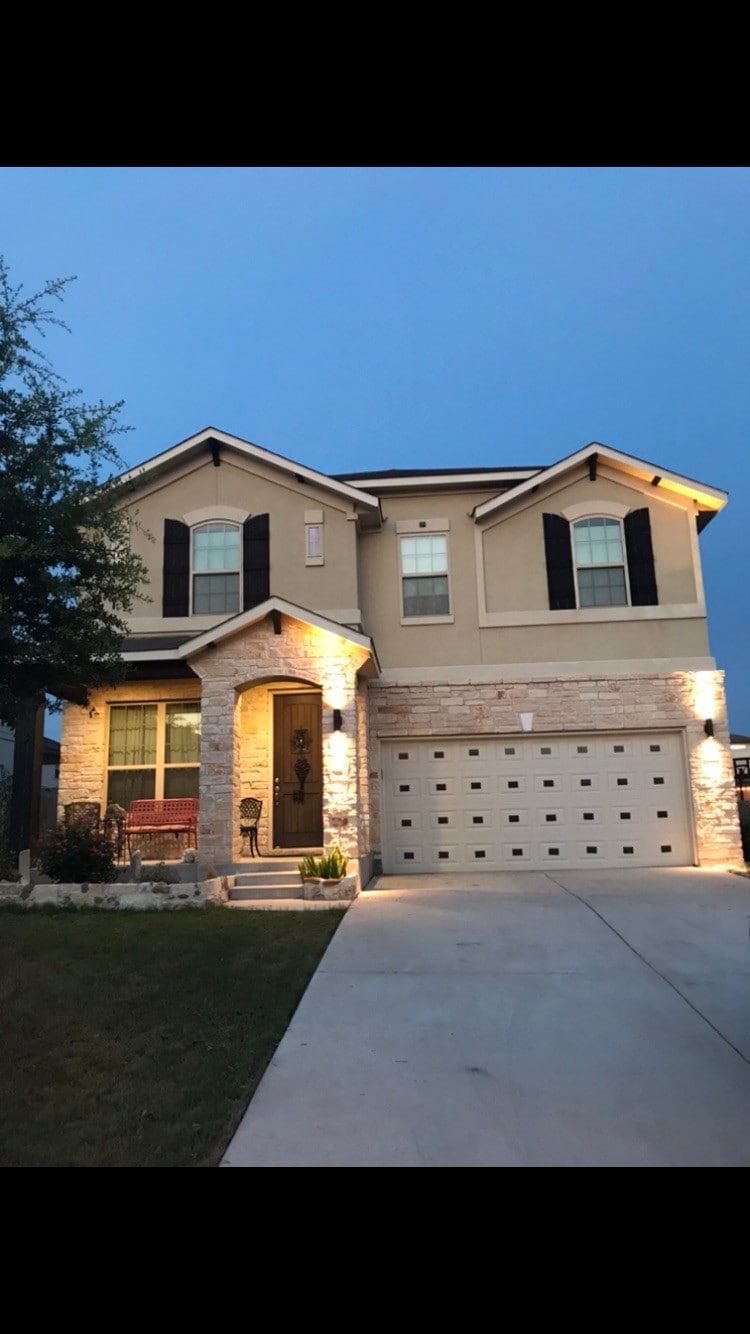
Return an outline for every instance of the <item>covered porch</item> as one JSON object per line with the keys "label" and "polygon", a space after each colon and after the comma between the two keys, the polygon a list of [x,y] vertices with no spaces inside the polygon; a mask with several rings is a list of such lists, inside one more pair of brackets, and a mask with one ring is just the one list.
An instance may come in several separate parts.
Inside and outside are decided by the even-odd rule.
{"label": "covered porch", "polygon": [[[338,844],[365,883],[370,873],[369,806],[365,691],[367,677],[378,673],[373,644],[360,633],[275,598],[201,635],[170,642],[142,639],[125,645],[130,678],[115,690],[100,692],[87,709],[67,704],[63,719],[59,814],[72,801],[99,801],[103,815],[113,802],[128,811],[135,800],[198,799],[197,858],[222,872],[252,860],[248,836],[241,833],[240,802],[250,796],[261,803],[257,847],[260,857],[285,859]],[[181,860],[187,837],[153,831],[140,848],[146,862]]]}

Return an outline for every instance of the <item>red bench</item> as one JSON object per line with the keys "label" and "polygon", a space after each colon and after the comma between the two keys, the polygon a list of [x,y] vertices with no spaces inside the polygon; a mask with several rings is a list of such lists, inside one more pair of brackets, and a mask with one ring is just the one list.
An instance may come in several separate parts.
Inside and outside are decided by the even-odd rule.
{"label": "red bench", "polygon": [[131,802],[125,827],[125,833],[129,854],[131,850],[132,839],[135,835],[171,832],[177,837],[181,832],[191,836],[193,843],[197,842],[198,799],[139,799]]}

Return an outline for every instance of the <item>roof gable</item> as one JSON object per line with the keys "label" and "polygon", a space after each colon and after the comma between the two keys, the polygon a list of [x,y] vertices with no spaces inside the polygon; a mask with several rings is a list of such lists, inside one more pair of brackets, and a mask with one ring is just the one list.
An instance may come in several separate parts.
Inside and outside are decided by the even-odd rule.
{"label": "roof gable", "polygon": [[587,461],[594,470],[600,459],[630,478],[694,500],[703,512],[703,527],[727,502],[728,497],[726,492],[662,468],[597,442],[593,442],[500,494],[475,506],[471,516],[478,521],[498,512],[504,507],[548,482],[553,481]]}
{"label": "roof gable", "polygon": [[294,477],[299,482],[310,483],[343,497],[353,504],[379,513],[379,498],[356,487],[319,472],[252,443],[214,428],[208,427],[119,476],[119,483],[136,487],[141,482],[150,481],[176,464],[187,461],[205,451],[225,447],[249,459],[255,459]]}

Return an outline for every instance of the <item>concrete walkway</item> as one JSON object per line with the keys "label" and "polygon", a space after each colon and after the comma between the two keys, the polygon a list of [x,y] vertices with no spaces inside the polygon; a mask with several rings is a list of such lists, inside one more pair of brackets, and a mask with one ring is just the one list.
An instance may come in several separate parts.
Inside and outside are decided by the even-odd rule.
{"label": "concrete walkway", "polygon": [[224,1166],[331,1166],[750,1165],[750,880],[726,873],[662,869],[653,871],[489,874],[460,877],[383,877],[350,908],[307,991],[224,1158]]}

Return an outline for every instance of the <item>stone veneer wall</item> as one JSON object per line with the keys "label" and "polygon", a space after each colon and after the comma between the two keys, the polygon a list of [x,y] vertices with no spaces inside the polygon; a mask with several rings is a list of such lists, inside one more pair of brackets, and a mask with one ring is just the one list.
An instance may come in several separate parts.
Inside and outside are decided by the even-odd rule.
{"label": "stone veneer wall", "polygon": [[[88,708],[66,703],[62,710],[61,747],[57,819],[63,819],[63,806],[74,801],[98,801],[103,815],[106,804],[107,778],[108,710],[109,704],[142,703],[200,698],[201,690],[199,680],[184,679],[176,681],[138,682],[93,692]],[[169,834],[149,836],[143,839],[142,850],[147,860],[172,859],[180,856],[187,845],[187,836]]]}
{"label": "stone veneer wall", "polygon": [[[191,659],[191,665],[202,680],[202,727],[199,844],[201,858],[218,862],[239,857],[240,845],[236,813],[244,779],[261,781],[261,775],[242,770],[243,694],[248,688],[287,679],[321,687],[323,710],[323,809],[324,845],[338,842],[346,856],[360,856],[360,815],[358,801],[358,774],[359,752],[356,703],[357,672],[369,656],[367,651],[330,633],[283,615],[282,633],[276,636],[270,619],[250,626]],[[332,708],[342,709],[343,730],[332,733]]]}
{"label": "stone veneer wall", "polygon": [[[699,865],[743,864],[724,690],[724,673],[717,672],[676,672],[666,676],[632,676],[550,680],[481,682],[472,684],[369,685],[369,711],[372,841],[376,850],[381,846],[379,740],[402,737],[498,734],[520,735],[519,711],[534,713],[534,733],[596,731],[684,729],[687,742],[698,860]],[[702,723],[706,717],[713,717],[715,736],[707,739]]]}

